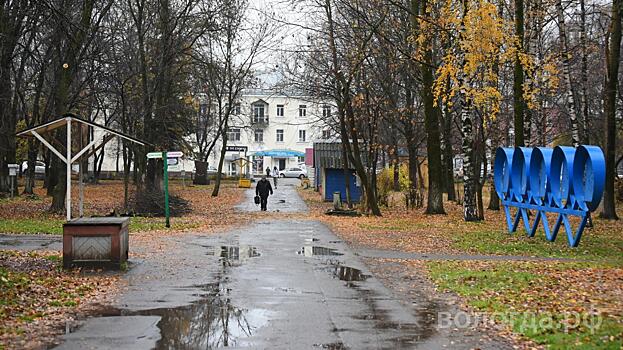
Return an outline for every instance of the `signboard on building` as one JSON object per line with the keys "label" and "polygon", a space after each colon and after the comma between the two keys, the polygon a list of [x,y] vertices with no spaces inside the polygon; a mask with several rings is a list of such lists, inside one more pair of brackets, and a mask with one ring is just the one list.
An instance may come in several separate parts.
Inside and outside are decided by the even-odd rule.
{"label": "signboard on building", "polygon": [[246,146],[227,146],[226,149],[227,152],[245,152],[245,154],[248,150],[248,147]]}

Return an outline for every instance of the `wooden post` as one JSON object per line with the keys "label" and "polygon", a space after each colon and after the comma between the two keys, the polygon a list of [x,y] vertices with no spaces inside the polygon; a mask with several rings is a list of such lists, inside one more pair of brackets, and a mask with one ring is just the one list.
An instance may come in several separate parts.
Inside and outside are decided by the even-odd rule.
{"label": "wooden post", "polygon": [[67,123],[67,127],[66,144],[67,142],[66,151],[66,173],[67,171],[66,178],[66,215],[67,221],[71,221],[71,166],[72,162],[71,151],[71,118],[66,118]]}

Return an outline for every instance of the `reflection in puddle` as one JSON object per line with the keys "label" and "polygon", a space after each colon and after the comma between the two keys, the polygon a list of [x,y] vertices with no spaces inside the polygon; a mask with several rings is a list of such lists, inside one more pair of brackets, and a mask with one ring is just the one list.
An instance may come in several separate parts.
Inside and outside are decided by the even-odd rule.
{"label": "reflection in puddle", "polygon": [[206,255],[213,256],[218,256],[222,260],[224,264],[228,265],[232,265],[232,263],[236,262],[240,263],[245,261],[246,259],[255,257],[259,257],[261,254],[258,252],[257,247],[244,245],[238,246],[204,246],[209,249]]}
{"label": "reflection in puddle", "polygon": [[343,281],[349,281],[347,282],[356,281],[364,281],[371,276],[363,274],[361,270],[355,268],[339,265],[335,265],[334,276],[338,278]]}
{"label": "reflection in puddle", "polygon": [[160,316],[161,320],[157,323],[161,333],[161,338],[156,345],[156,349],[203,349],[233,346],[243,346],[242,342],[253,334],[259,328],[263,326],[269,321],[270,311],[262,309],[246,309],[235,307],[231,302],[228,289],[220,289],[219,283],[212,283],[202,287],[201,299],[189,305],[179,307],[134,311],[113,309],[103,313],[107,316]]}
{"label": "reflection in puddle", "polygon": [[297,254],[307,256],[309,257],[314,256],[339,256],[344,254],[338,252],[337,249],[317,246],[305,246],[300,249],[302,250],[297,251]]}
{"label": "reflection in puddle", "polygon": [[[395,332],[392,341],[395,348],[415,348],[417,343],[429,338],[435,331],[433,322],[422,315],[418,315],[420,320],[415,322],[401,322],[392,318],[389,310],[378,305],[379,294],[371,290],[359,287],[355,285],[349,286],[357,291],[360,299],[366,303],[367,309],[360,314],[352,317],[362,321],[373,321],[376,329],[382,329]],[[436,309],[430,312],[436,312]]]}
{"label": "reflection in puddle", "polygon": [[322,349],[335,350],[343,350],[348,348],[341,342],[335,342],[337,343],[323,344],[314,344],[314,347],[317,347]]}

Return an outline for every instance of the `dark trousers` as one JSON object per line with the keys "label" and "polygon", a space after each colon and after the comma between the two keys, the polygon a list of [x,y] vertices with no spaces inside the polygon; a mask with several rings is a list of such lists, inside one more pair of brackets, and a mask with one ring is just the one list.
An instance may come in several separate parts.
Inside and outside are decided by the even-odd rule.
{"label": "dark trousers", "polygon": [[260,196],[260,200],[261,208],[262,211],[266,211],[267,209],[267,200],[268,196]]}

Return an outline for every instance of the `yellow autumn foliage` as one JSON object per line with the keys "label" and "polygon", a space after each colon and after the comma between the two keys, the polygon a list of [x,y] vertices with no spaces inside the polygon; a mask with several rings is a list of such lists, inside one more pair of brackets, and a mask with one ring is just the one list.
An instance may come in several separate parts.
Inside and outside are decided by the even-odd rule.
{"label": "yellow autumn foliage", "polygon": [[437,77],[434,87],[435,100],[450,104],[454,98],[458,94],[490,119],[494,119],[499,112],[502,96],[498,83],[500,72],[505,65],[512,64],[517,58],[523,67],[527,77],[523,93],[529,108],[534,108],[536,96],[545,89],[552,89],[557,85],[556,67],[548,58],[543,62],[536,62],[534,57],[522,51],[515,35],[513,23],[501,16],[498,6],[490,0],[467,0],[467,2],[459,0],[445,0],[444,5],[440,12],[441,16],[439,22],[440,26],[446,30],[440,38],[446,47],[455,47],[445,55],[437,72]]}

